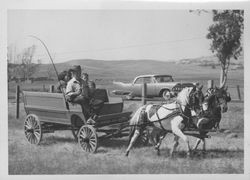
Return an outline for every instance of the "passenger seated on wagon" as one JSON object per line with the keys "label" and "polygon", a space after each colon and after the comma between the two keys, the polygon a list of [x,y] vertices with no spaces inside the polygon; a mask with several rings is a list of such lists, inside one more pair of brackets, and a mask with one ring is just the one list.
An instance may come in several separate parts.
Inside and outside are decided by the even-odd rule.
{"label": "passenger seated on wagon", "polygon": [[68,83],[66,89],[66,97],[67,101],[74,103],[80,104],[81,105],[84,116],[92,122],[90,123],[95,123],[94,118],[95,120],[96,116],[90,109],[90,101],[88,93],[88,86],[85,81],[81,78],[81,66],[77,65],[72,68],[72,78]]}
{"label": "passenger seated on wagon", "polygon": [[64,71],[59,74],[58,77],[58,81],[59,81],[57,85],[56,91],[57,93],[61,93],[64,92],[65,94],[67,83],[72,77],[71,72],[71,70],[67,70],[69,71]]}
{"label": "passenger seated on wagon", "polygon": [[83,91],[82,93],[86,95],[87,93],[89,100],[90,107],[90,111],[93,111],[93,113],[98,114],[99,114],[99,112],[103,106],[104,104],[104,100],[100,99],[97,99],[96,97],[96,93],[99,93],[96,90],[96,85],[94,81],[90,81],[89,79],[89,75],[86,73],[82,73],[82,78],[87,86],[85,87],[83,87]]}

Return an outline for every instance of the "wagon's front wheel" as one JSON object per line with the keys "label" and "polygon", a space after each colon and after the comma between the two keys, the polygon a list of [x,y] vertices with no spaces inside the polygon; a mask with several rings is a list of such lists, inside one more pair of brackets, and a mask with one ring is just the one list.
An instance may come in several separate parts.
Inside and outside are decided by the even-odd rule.
{"label": "wagon's front wheel", "polygon": [[86,152],[93,153],[95,152],[98,146],[98,137],[96,132],[93,126],[89,125],[83,125],[80,129],[78,135],[78,143],[82,149]]}
{"label": "wagon's front wheel", "polygon": [[33,114],[31,114],[27,116],[24,123],[24,131],[26,139],[32,144],[38,145],[40,142],[42,138],[42,129],[41,124],[37,116]]}

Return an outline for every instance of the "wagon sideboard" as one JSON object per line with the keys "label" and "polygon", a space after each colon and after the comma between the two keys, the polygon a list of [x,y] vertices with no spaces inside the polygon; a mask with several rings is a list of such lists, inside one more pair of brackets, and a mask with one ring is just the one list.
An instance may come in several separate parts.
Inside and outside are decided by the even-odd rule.
{"label": "wagon sideboard", "polygon": [[[56,123],[60,124],[71,125],[80,122],[73,122],[80,119],[83,122],[76,126],[80,126],[86,123],[86,119],[84,116],[80,105],[68,103],[69,107],[68,111],[65,100],[63,94],[59,93],[37,92],[33,92],[23,91],[24,99],[24,108],[27,114],[34,114],[38,117],[40,122]],[[120,115],[118,114],[122,114],[123,106],[123,102],[121,98],[111,99],[114,101],[112,102],[109,101],[106,90],[105,91],[105,102],[100,112],[100,117],[103,116],[100,120],[104,118],[110,114],[110,117],[116,117]],[[132,113],[125,113],[127,117]]]}

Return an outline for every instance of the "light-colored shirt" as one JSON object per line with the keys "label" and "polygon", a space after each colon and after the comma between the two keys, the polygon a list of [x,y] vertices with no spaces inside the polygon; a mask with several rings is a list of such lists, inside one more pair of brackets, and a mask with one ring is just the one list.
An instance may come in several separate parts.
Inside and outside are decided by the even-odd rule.
{"label": "light-colored shirt", "polygon": [[[88,86],[85,81],[81,80],[83,79],[76,80],[76,79],[74,76],[67,84],[66,91],[66,95],[70,96],[75,95],[77,96],[82,94],[83,96],[85,92],[84,91],[86,90],[83,90],[87,88],[85,87],[89,87]],[[88,96],[87,93],[86,96]]]}

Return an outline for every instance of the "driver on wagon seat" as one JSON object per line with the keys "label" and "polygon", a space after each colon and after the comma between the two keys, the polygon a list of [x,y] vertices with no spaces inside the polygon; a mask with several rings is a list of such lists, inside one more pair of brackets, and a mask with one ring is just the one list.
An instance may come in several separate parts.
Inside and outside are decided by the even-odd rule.
{"label": "driver on wagon seat", "polygon": [[82,111],[84,115],[88,120],[87,123],[92,124],[94,124],[97,116],[93,113],[92,112],[90,108],[90,99],[88,93],[88,85],[81,77],[81,67],[80,65],[76,65],[71,69],[72,73],[72,79],[67,83],[66,92],[66,98],[68,102],[79,104],[81,105]]}

